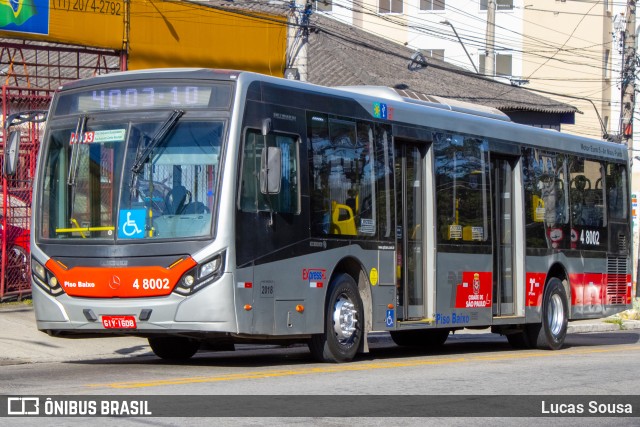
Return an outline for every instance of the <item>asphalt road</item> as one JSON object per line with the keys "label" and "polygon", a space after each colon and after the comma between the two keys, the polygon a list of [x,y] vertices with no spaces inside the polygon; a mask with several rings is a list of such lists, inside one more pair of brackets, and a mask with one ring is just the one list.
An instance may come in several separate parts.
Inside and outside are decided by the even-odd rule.
{"label": "asphalt road", "polygon": [[[640,340],[639,322],[626,322],[624,331],[616,324],[598,321],[573,324],[564,349],[559,351],[513,350],[504,337],[481,331],[460,331],[450,337],[442,350],[429,352],[395,346],[386,334],[373,334],[370,338],[371,352],[347,364],[318,364],[311,357],[306,346],[238,346],[235,352],[201,352],[188,362],[180,364],[166,363],[152,354],[145,340],[131,337],[68,340],[50,337],[36,330],[32,310],[29,306],[0,310],[0,395],[37,397],[44,400],[96,399],[98,405],[107,399],[129,402],[147,400],[153,415],[118,419],[118,425],[210,425],[213,417],[216,425],[389,425],[458,425],[462,426],[513,425],[518,415],[517,424],[534,426],[557,425],[638,425],[637,413],[631,418],[608,418],[587,414],[579,418],[557,418],[557,414],[539,414],[541,397],[559,399],[561,404],[583,395],[616,404],[632,399],[634,411],[640,411],[636,377]],[[55,425],[102,425],[115,421],[107,417],[55,418]],[[44,419],[16,417],[2,420],[3,425],[40,425]],[[431,413],[434,408],[448,411]],[[167,414],[180,417],[158,417]]]}

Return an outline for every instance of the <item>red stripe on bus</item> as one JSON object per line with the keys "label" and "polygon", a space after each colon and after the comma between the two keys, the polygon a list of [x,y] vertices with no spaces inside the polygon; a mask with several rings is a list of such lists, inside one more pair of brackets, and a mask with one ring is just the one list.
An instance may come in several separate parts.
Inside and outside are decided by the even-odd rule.
{"label": "red stripe on bus", "polygon": [[117,297],[122,298],[149,297],[169,295],[185,272],[197,265],[193,258],[188,257],[169,268],[154,266],[120,268],[100,267],[75,267],[67,269],[53,259],[47,261],[46,266],[55,276],[67,295],[76,297],[107,298]]}

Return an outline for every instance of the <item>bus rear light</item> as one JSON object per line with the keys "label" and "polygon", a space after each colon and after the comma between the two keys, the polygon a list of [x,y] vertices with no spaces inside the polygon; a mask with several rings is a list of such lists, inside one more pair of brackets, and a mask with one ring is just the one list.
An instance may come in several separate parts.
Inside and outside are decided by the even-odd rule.
{"label": "bus rear light", "polygon": [[252,309],[252,305],[248,304],[244,305],[244,310],[247,311],[251,311]]}
{"label": "bus rear light", "polygon": [[303,305],[296,305],[296,311],[300,313],[303,313],[305,308],[304,307]]}

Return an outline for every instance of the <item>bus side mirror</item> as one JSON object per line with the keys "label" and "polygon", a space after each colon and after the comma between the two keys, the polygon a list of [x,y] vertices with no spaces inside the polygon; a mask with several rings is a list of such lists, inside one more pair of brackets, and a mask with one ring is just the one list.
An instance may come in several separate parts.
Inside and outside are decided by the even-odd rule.
{"label": "bus side mirror", "polygon": [[268,119],[263,119],[261,129],[261,133],[263,136],[267,136],[268,134],[272,132],[272,124],[271,119],[267,118]]}
{"label": "bus side mirror", "polygon": [[281,178],[282,180],[281,172],[281,149],[278,147],[266,147],[262,152],[261,161],[260,184],[261,194],[277,194],[280,192]]}
{"label": "bus side mirror", "polygon": [[8,141],[5,146],[4,159],[4,163],[3,172],[4,176],[14,176],[17,170],[19,153],[19,149],[21,134],[20,130],[14,130],[9,133]]}

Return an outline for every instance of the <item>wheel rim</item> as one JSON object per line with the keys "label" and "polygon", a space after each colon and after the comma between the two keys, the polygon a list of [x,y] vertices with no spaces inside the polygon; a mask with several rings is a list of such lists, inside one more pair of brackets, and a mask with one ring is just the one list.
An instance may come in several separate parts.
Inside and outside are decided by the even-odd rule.
{"label": "wheel rim", "polygon": [[334,306],[333,321],[334,331],[338,340],[341,344],[346,344],[351,341],[355,333],[358,321],[357,316],[357,311],[352,301],[346,295],[341,295]]}
{"label": "wheel rim", "polygon": [[548,320],[549,329],[553,336],[558,336],[563,328],[564,320],[564,307],[560,295],[554,294],[551,298],[549,303]]}
{"label": "wheel rim", "polygon": [[12,246],[7,255],[7,262],[9,266],[15,267],[20,269],[18,274],[22,279],[26,280],[28,275],[27,269],[28,267],[27,260],[27,256],[23,249],[17,246]]}

